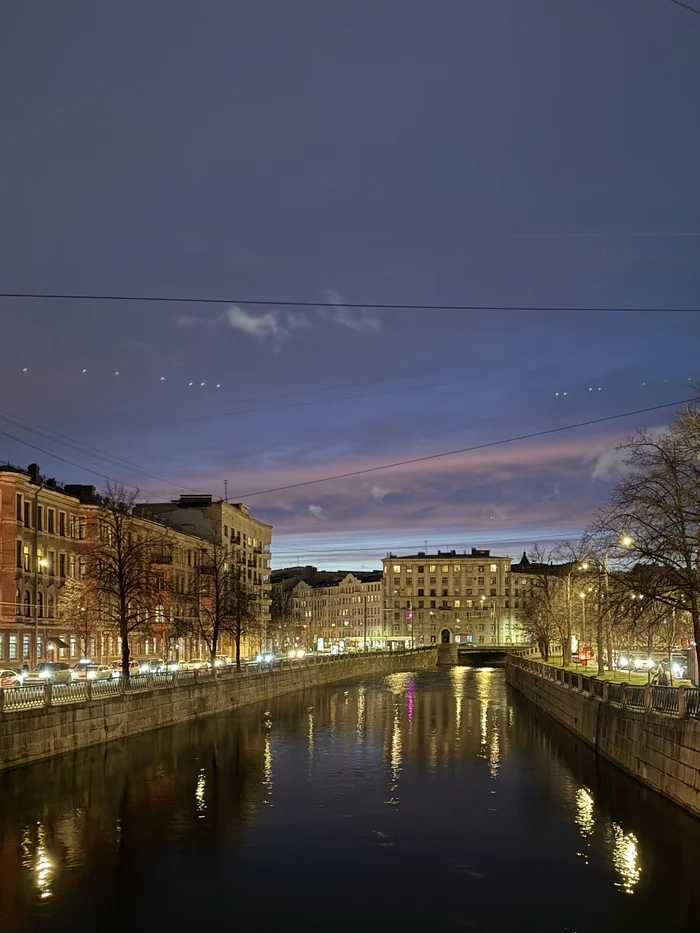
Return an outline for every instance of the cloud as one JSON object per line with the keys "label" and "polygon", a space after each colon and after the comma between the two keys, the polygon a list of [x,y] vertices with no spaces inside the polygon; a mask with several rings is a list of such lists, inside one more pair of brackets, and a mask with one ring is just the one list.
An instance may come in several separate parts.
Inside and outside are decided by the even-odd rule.
{"label": "cloud", "polygon": [[383,488],[378,486],[373,486],[370,491],[370,495],[373,500],[377,502],[383,502],[386,497],[390,494],[392,490]]}
{"label": "cloud", "polygon": [[353,330],[366,333],[375,332],[380,329],[381,324],[380,320],[363,309],[359,310],[348,308],[342,305],[340,294],[333,290],[325,290],[326,299],[335,307],[331,309],[327,308],[321,309],[323,316],[335,323]]}
{"label": "cloud", "polygon": [[608,481],[616,481],[628,475],[630,471],[628,463],[626,459],[627,453],[618,447],[605,450],[594,455],[592,459],[593,464],[592,475],[593,480]]}
{"label": "cloud", "polygon": [[310,328],[310,322],[308,316],[303,312],[293,311],[286,314],[286,324],[290,331],[291,330],[306,328]]}
{"label": "cloud", "polygon": [[327,517],[322,507],[313,503],[308,506],[308,512],[312,515],[317,519],[322,521],[326,521]]}
{"label": "cloud", "polygon": [[259,313],[249,312],[238,306],[233,305],[226,310],[226,318],[231,326],[253,338],[261,341],[272,340],[277,342],[289,338],[289,331],[281,321],[279,312],[275,310]]}

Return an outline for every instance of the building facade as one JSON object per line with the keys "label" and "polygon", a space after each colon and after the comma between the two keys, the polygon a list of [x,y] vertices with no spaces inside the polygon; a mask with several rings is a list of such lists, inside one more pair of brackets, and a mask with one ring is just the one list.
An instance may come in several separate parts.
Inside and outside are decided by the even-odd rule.
{"label": "building facade", "polygon": [[424,552],[406,556],[391,555],[383,560],[383,579],[384,599],[391,639],[410,647],[453,641],[466,644],[520,644],[526,641],[518,620],[522,597],[520,576],[511,573],[511,558],[491,555],[491,551],[472,548],[470,554],[453,551],[431,554]]}
{"label": "building facade", "polygon": [[387,647],[383,608],[382,575],[379,571],[370,573],[346,573],[341,579],[331,582],[326,581],[311,585],[302,579],[293,586],[292,596],[295,613],[301,622],[307,638],[306,648],[317,650],[369,650]]}
{"label": "building facade", "polygon": [[[26,469],[0,465],[0,666],[20,667],[48,660],[75,662],[86,656],[96,661],[118,660],[121,654],[121,639],[99,619],[89,621],[69,592],[78,591],[87,569],[87,551],[99,517],[100,499],[93,486],[63,485],[42,476],[36,463]],[[263,643],[269,612],[271,526],[256,521],[244,505],[214,502],[208,497],[184,497],[176,502],[135,507],[138,531],[160,543],[152,563],[162,594],[152,611],[150,625],[129,635],[131,656],[206,657],[206,647],[201,641],[176,635],[173,624],[173,595],[186,593],[203,548],[218,528],[256,597],[260,623],[255,634],[245,638],[242,647],[244,657],[257,653]],[[233,653],[232,639],[222,635],[218,653]]]}
{"label": "building facade", "polygon": [[170,528],[199,539],[200,543],[216,539],[223,542],[230,550],[233,561],[237,564],[247,583],[255,594],[258,617],[258,633],[247,638],[243,647],[245,656],[254,654],[267,646],[270,620],[271,588],[270,571],[272,527],[256,519],[245,504],[213,499],[210,495],[184,495],[170,502],[140,504],[136,510],[140,516],[162,522]]}

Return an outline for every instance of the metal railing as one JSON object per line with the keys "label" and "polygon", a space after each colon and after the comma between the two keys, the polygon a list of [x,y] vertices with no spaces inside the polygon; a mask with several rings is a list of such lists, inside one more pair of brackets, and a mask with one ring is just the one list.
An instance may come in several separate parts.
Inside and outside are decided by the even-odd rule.
{"label": "metal railing", "polygon": [[302,658],[283,658],[266,661],[242,663],[240,671],[233,666],[211,669],[134,674],[127,678],[121,677],[99,680],[82,680],[69,683],[57,683],[33,684],[8,688],[0,688],[0,714],[33,708],[84,703],[116,697],[129,693],[143,693],[201,683],[230,682],[290,670],[345,663],[362,658],[409,656],[436,650],[433,645],[413,649],[372,651],[337,655],[310,656]]}
{"label": "metal railing", "polygon": [[605,681],[596,677],[570,671],[529,658],[509,654],[508,664],[589,695],[604,702],[636,710],[650,711],[675,717],[700,719],[700,688],[683,686],[679,687],[648,685],[637,685],[626,682]]}

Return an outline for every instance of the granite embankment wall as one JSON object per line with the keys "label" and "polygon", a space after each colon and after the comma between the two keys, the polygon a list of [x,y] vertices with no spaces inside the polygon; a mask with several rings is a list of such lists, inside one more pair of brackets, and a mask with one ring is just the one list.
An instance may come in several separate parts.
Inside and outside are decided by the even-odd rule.
{"label": "granite embankment wall", "polygon": [[[675,699],[675,713],[653,711],[652,705],[665,697],[672,700],[671,688],[637,688],[645,698],[644,709],[625,708],[626,689],[614,691],[619,698],[617,702],[611,699],[610,685],[597,681],[593,686],[603,695],[597,696],[584,689],[594,679],[571,675],[570,680],[575,686],[557,682],[537,671],[543,665],[509,657],[506,667],[506,681],[556,720],[582,739],[604,757],[643,783],[700,817],[700,718],[690,718],[685,692]],[[654,689],[667,692],[655,696]]]}
{"label": "granite embankment wall", "polygon": [[196,682],[157,686],[157,678],[149,678],[149,688],[119,692],[108,697],[19,709],[4,709],[0,715],[0,770],[14,767],[102,743],[228,710],[293,692],[345,680],[434,667],[437,660],[437,650],[429,648],[406,652],[351,656],[324,663],[284,662],[282,669],[224,673]]}

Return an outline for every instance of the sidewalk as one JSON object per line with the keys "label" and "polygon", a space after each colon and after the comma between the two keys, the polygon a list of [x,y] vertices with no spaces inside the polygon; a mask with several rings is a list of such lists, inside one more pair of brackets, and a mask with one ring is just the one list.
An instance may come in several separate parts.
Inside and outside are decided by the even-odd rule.
{"label": "sidewalk", "polygon": [[[654,671],[647,677],[647,670],[630,672],[621,670],[610,671],[606,669],[602,675],[598,675],[596,662],[590,663],[586,666],[579,664],[562,665],[561,657],[551,657],[548,662],[541,661],[555,668],[567,670],[603,680],[618,682],[631,683],[637,685],[644,685],[651,682],[654,675]],[[673,686],[692,686],[691,680],[673,678]]]}

